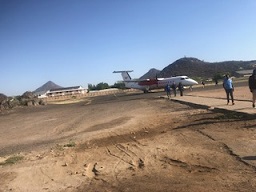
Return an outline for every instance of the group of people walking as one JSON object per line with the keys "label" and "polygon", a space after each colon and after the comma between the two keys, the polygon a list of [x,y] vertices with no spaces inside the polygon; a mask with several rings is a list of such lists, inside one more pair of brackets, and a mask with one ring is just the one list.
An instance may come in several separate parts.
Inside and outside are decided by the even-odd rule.
{"label": "group of people walking", "polygon": [[169,83],[165,86],[165,89],[168,99],[171,97],[171,92],[173,92],[173,94],[176,98],[177,91],[176,91],[178,87],[179,92],[180,92],[180,96],[184,96],[183,95],[184,88],[181,82],[177,85],[179,86],[177,86],[175,82],[172,82],[171,86]]}
{"label": "group of people walking", "polygon": [[[229,104],[230,100],[232,101],[232,105],[234,105],[234,96],[233,91],[234,93],[234,88],[232,80],[228,74],[226,74],[223,81],[223,88],[225,89],[227,101],[227,105]],[[256,69],[254,69],[251,76],[249,78],[248,83],[250,91],[252,94],[252,107],[255,108],[256,96]]]}
{"label": "group of people walking", "polygon": [[[226,74],[223,81],[223,87],[225,91],[226,95],[227,104],[228,106],[230,102],[230,100],[232,105],[235,105],[234,98],[234,89],[233,82],[229,75],[230,74]],[[252,94],[252,107],[255,108],[256,96],[256,69],[254,69],[251,76],[250,75],[248,83],[250,91]],[[184,88],[181,82],[176,86],[175,82],[172,82],[172,84],[167,84],[165,88],[166,94],[167,92],[167,97],[170,98],[171,96],[171,92],[173,92],[173,95],[176,96],[176,91],[177,87],[180,93],[180,96],[184,96],[183,95]]]}

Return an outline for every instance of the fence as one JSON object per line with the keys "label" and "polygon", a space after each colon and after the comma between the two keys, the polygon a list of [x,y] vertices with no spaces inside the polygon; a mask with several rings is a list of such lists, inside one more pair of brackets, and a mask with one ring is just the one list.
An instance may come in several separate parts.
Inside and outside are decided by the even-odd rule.
{"label": "fence", "polygon": [[96,91],[91,91],[87,93],[81,94],[82,93],[70,95],[61,95],[53,96],[45,98],[42,99],[46,101],[47,101],[64,100],[74,98],[74,99],[78,99],[86,97],[93,97],[107,95],[115,94],[120,93],[134,92],[136,90],[132,89],[127,89],[123,90],[119,89],[108,89],[104,90]]}

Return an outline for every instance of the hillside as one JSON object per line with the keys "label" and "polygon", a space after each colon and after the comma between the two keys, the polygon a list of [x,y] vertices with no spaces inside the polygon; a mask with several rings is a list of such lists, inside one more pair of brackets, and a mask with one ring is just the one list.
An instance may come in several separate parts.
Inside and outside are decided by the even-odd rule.
{"label": "hillside", "polygon": [[36,91],[33,91],[35,94],[43,92],[45,92],[51,89],[62,88],[62,87],[58,85],[51,81],[49,81],[43,85],[35,90]]}
{"label": "hillside", "polygon": [[219,73],[223,74],[228,72],[232,75],[237,76],[239,75],[235,71],[242,70],[246,70],[253,69],[256,65],[256,60],[250,61],[234,61],[212,62],[207,62],[200,60],[196,58],[191,58],[186,57],[177,60],[171,64],[170,64],[166,67],[160,72],[159,77],[167,77],[181,75],[186,75],[192,77],[196,77],[209,78],[213,77],[214,74]]}
{"label": "hillside", "polygon": [[138,79],[150,79],[158,77],[158,75],[159,75],[161,71],[154,68],[151,69],[145,74]]}

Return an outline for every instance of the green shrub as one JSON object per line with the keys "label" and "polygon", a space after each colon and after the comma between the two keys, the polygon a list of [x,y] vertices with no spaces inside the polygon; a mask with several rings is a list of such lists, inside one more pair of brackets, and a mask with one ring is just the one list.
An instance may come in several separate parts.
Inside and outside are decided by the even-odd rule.
{"label": "green shrub", "polygon": [[10,157],[3,162],[0,162],[0,165],[11,165],[16,163],[24,158],[23,156],[13,156],[11,157]]}

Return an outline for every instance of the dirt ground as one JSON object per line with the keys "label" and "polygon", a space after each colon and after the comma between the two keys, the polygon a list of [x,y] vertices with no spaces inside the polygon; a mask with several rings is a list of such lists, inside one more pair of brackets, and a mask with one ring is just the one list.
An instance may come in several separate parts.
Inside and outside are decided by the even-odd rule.
{"label": "dirt ground", "polygon": [[[45,106],[19,108],[0,114],[0,191],[48,191],[97,192],[174,191],[189,191],[193,192],[204,191],[256,191],[256,168],[253,163],[256,159],[256,121],[253,116],[237,114],[229,112],[222,113],[182,104],[163,98],[164,92],[156,92],[148,94],[134,93],[85,98],[78,103],[64,104],[49,104]],[[212,88],[194,90],[193,92],[206,96],[213,97],[220,94],[220,89]],[[245,85],[236,89],[235,95],[249,99],[248,89]],[[14,158],[14,164],[8,163],[10,158]]]}

